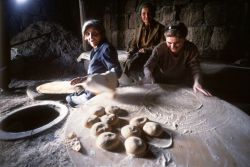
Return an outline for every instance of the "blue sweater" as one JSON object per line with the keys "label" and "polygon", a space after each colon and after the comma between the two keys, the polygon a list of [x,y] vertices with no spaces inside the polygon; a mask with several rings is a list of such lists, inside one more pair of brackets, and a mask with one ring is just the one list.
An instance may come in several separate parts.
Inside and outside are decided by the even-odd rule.
{"label": "blue sweater", "polygon": [[88,68],[88,74],[103,73],[107,71],[110,71],[113,67],[113,69],[119,79],[122,74],[122,70],[120,64],[118,60],[118,55],[116,50],[111,44],[106,41],[104,41],[96,48],[91,50],[90,58],[90,62]]}

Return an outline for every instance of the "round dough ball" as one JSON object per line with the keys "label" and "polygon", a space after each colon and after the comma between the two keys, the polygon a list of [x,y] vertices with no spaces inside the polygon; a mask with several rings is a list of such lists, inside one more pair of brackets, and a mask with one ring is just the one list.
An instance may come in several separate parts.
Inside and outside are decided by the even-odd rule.
{"label": "round dough ball", "polygon": [[150,136],[157,137],[161,135],[163,131],[162,127],[159,123],[153,122],[147,122],[143,127],[143,131],[148,135]]}
{"label": "round dough ball", "polygon": [[112,126],[115,125],[119,122],[119,118],[114,114],[106,114],[108,115],[104,115],[100,118],[102,122],[107,123],[107,124]]}
{"label": "round dough ball", "polygon": [[84,126],[88,128],[91,128],[93,124],[94,125],[96,123],[101,121],[99,117],[95,115],[90,115],[84,122]]}
{"label": "round dough ball", "polygon": [[128,138],[127,138],[124,143],[125,149],[126,149],[126,153],[129,155],[138,157],[144,155],[145,151],[146,153],[147,146],[145,142],[140,138],[138,137],[132,136]]}
{"label": "round dough ball", "polygon": [[116,133],[109,132],[105,132],[101,134],[97,137],[96,144],[99,148],[106,150],[112,150],[118,147],[120,143],[120,141],[118,135],[114,134]]}
{"label": "round dough ball", "polygon": [[122,114],[122,112],[123,110],[117,106],[109,106],[105,107],[105,112],[108,114],[113,114],[118,115]]}
{"label": "round dough ball", "polygon": [[140,128],[144,126],[143,125],[149,120],[147,119],[149,118],[145,117],[141,116],[143,117],[136,117],[132,119],[131,119],[129,124],[132,125],[140,127]]}
{"label": "round dough ball", "polygon": [[89,110],[90,114],[97,115],[99,117],[100,117],[104,115],[105,115],[105,108],[102,106],[95,106],[93,107]]}
{"label": "round dough ball", "polygon": [[93,136],[97,136],[104,132],[106,132],[111,131],[111,127],[106,123],[100,122],[98,122],[94,124],[91,128],[91,133]]}
{"label": "round dough ball", "polygon": [[127,125],[121,128],[121,134],[125,139],[131,136],[135,136],[139,137],[141,136],[141,132],[139,128],[137,126],[131,125]]}

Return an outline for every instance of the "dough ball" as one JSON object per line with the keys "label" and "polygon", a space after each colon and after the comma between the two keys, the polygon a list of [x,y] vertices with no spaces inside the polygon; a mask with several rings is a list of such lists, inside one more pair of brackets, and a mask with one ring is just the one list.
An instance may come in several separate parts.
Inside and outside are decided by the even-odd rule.
{"label": "dough ball", "polygon": [[142,128],[144,124],[148,121],[148,118],[146,117],[136,117],[132,119],[131,119],[129,124],[132,125],[137,126],[141,128]]}
{"label": "dough ball", "polygon": [[123,110],[117,106],[107,106],[106,108],[105,106],[105,111],[107,114],[111,114],[120,115],[122,114]]}
{"label": "dough ball", "polygon": [[140,137],[141,133],[140,129],[136,126],[132,125],[127,125],[121,128],[121,134],[125,139],[131,136],[135,136]]}
{"label": "dough ball", "polygon": [[138,157],[144,155],[145,151],[146,153],[147,146],[145,142],[140,138],[138,137],[132,136],[128,138],[127,138],[124,143],[124,144],[126,151],[127,154],[130,155]]}
{"label": "dough ball", "polygon": [[159,123],[153,122],[147,122],[143,127],[143,131],[148,135],[150,136],[157,137],[161,135],[163,131],[162,127]]}
{"label": "dough ball", "polygon": [[109,132],[105,132],[101,134],[97,137],[96,144],[99,148],[106,150],[112,150],[118,147],[120,143],[120,141],[118,135],[114,134],[116,133]]}
{"label": "dough ball", "polygon": [[114,114],[106,114],[108,115],[104,115],[100,118],[102,122],[107,123],[107,124],[112,126],[115,125],[119,122],[119,118]]}
{"label": "dough ball", "polygon": [[106,132],[111,131],[111,127],[106,123],[100,122],[98,122],[94,124],[91,128],[91,133],[93,136],[97,136],[104,132]]}
{"label": "dough ball", "polygon": [[93,107],[89,110],[90,114],[94,115],[98,115],[96,116],[100,117],[102,116],[105,115],[105,108],[102,106],[95,106]]}
{"label": "dough ball", "polygon": [[95,115],[90,115],[84,122],[84,126],[88,128],[91,128],[93,124],[94,125],[96,123],[101,121],[99,117]]}

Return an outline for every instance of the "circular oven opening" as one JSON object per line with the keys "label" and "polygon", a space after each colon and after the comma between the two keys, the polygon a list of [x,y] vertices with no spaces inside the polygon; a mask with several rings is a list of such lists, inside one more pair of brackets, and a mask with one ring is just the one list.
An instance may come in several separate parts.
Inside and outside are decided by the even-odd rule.
{"label": "circular oven opening", "polygon": [[2,118],[0,120],[0,139],[6,140],[17,139],[27,137],[41,132],[47,129],[48,129],[61,121],[67,116],[68,112],[68,108],[64,105],[60,103],[52,101],[45,101],[31,105],[23,107],[22,107],[11,112]]}

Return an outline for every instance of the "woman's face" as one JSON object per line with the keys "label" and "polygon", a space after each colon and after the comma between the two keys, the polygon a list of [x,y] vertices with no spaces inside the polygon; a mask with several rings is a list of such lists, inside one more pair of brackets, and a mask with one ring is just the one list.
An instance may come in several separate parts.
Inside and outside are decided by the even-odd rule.
{"label": "woman's face", "polygon": [[185,40],[184,38],[172,37],[166,37],[166,42],[167,46],[173,54],[178,54],[179,52],[183,47]]}
{"label": "woman's face", "polygon": [[145,25],[149,25],[151,21],[152,17],[151,18],[152,14],[150,12],[149,8],[147,7],[143,7],[141,10],[141,17],[142,21]]}
{"label": "woman's face", "polygon": [[93,27],[89,27],[85,32],[84,37],[85,41],[86,39],[90,45],[94,48],[96,48],[98,46],[102,39],[102,37],[100,33],[97,29]]}

